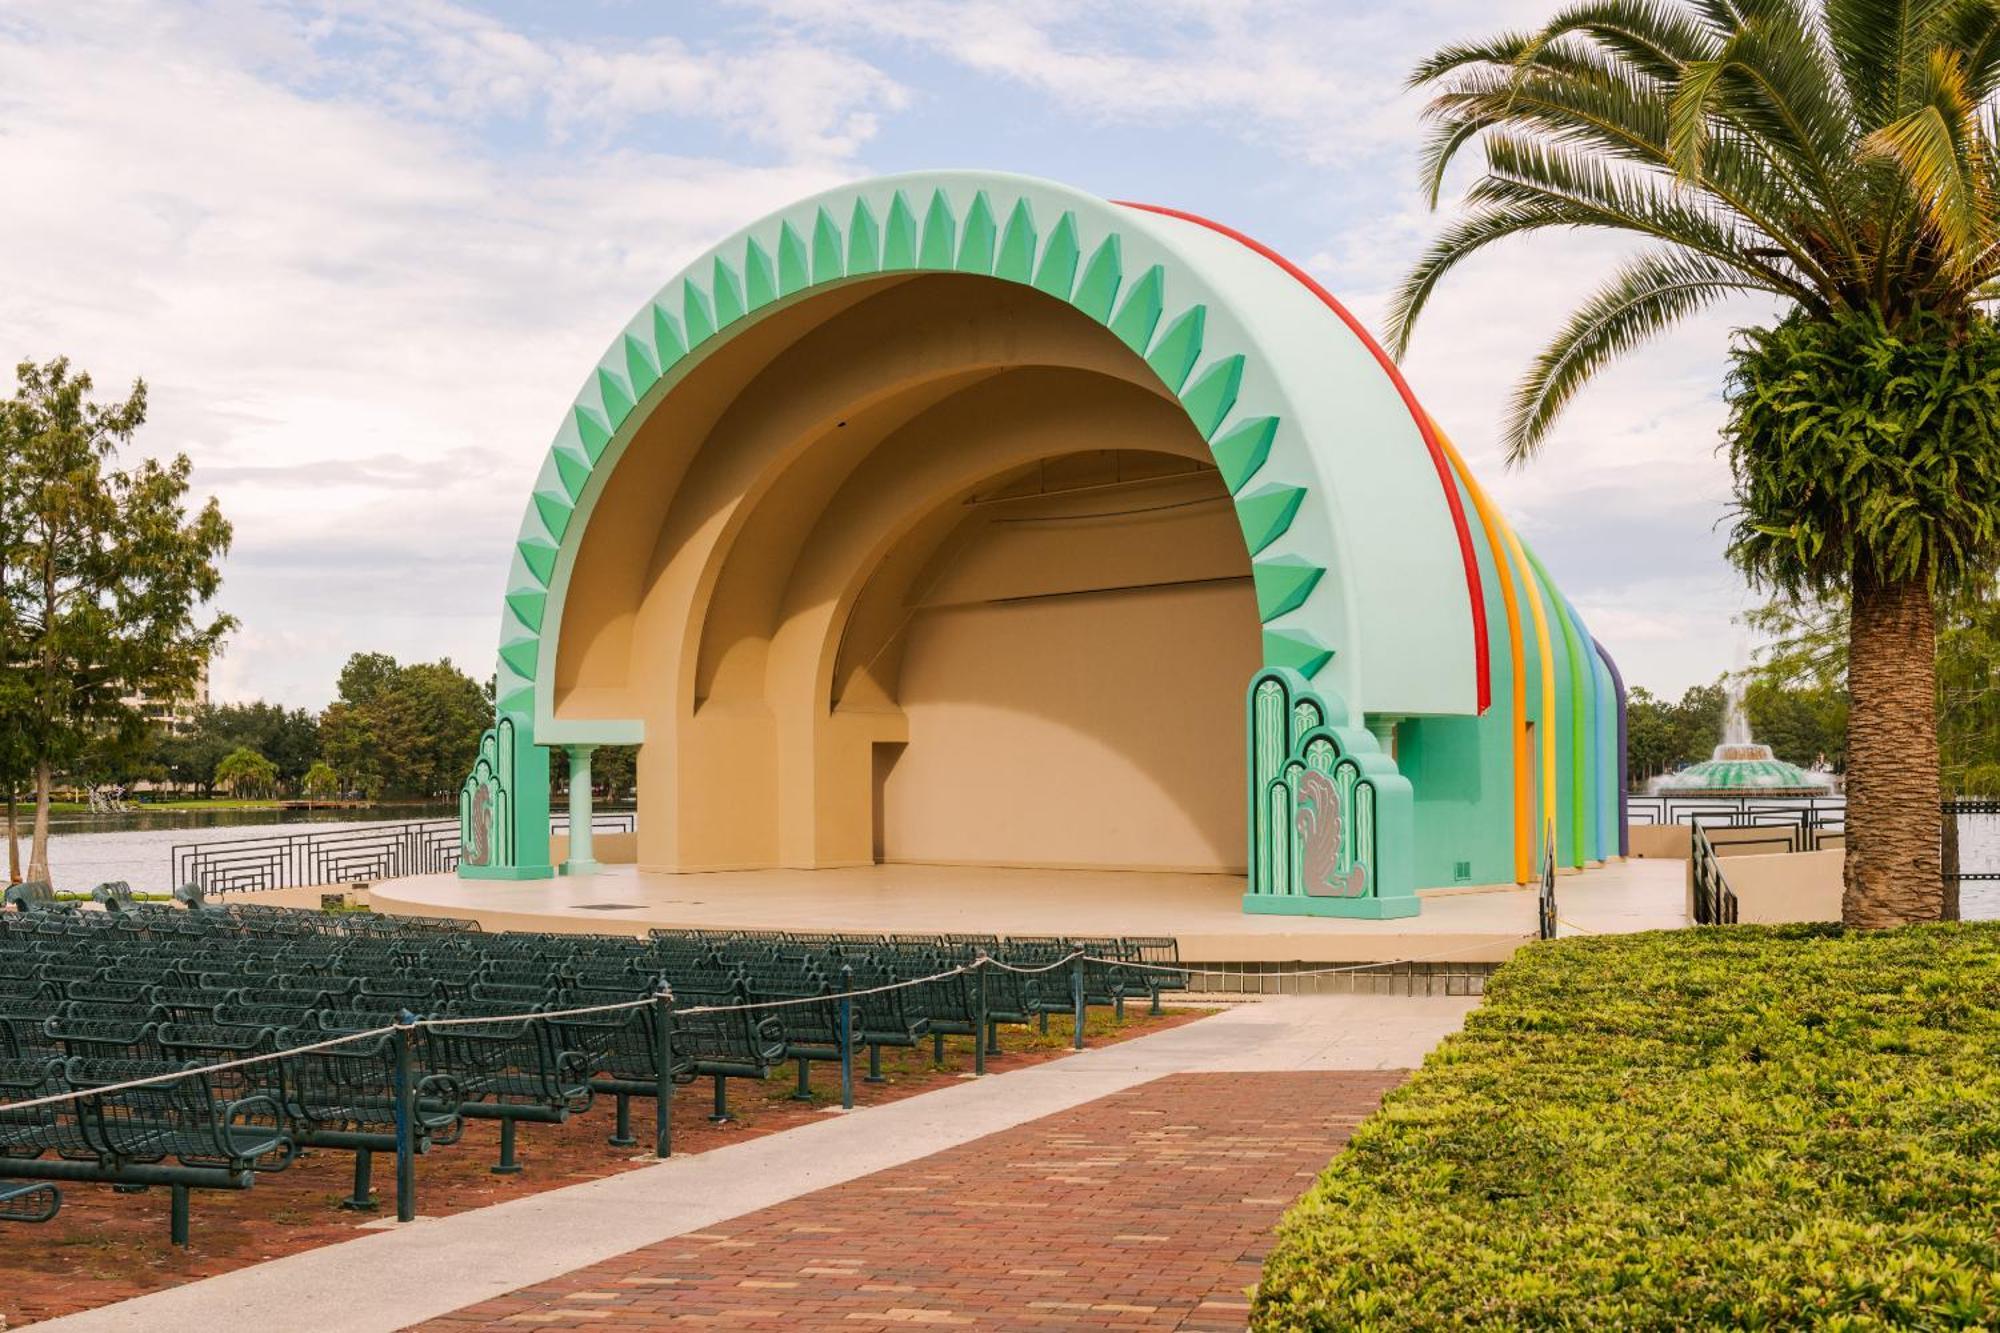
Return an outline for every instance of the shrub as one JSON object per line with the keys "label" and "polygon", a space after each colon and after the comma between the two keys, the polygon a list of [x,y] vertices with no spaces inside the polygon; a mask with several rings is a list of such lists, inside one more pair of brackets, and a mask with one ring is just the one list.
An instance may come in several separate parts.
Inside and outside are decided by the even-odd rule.
{"label": "shrub", "polygon": [[1534,1327],[1957,1327],[1994,1321],[2000,1294],[2000,924],[1966,924],[1862,934],[1829,927],[1743,927],[1569,940],[1528,948],[1493,978],[1485,1005],[1370,1119],[1283,1223],[1254,1303],[1258,1329]]}

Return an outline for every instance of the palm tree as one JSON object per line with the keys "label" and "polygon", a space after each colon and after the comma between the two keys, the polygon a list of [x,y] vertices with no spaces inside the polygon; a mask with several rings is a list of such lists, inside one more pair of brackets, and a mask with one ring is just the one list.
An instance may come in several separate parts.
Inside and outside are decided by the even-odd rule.
{"label": "palm tree", "polygon": [[1649,241],[1580,306],[1528,369],[1513,398],[1504,436],[1512,463],[1531,458],[1565,405],[1599,368],[1669,326],[1730,297],[1776,298],[1780,320],[1740,335],[1732,350],[1727,441],[1738,491],[1731,555],[1756,584],[1786,595],[1843,599],[1850,608],[1846,921],[1873,927],[1940,915],[1934,597],[1990,577],[2000,545],[2000,335],[1982,312],[2000,264],[2000,0],[1582,0],[1536,30],[1443,49],[1419,66],[1410,83],[1432,90],[1422,174],[1434,208],[1449,166],[1469,144],[1483,149],[1484,167],[1455,216],[1406,278],[1391,312],[1390,341],[1399,356],[1435,287],[1456,265],[1496,241],[1553,228],[1609,230]]}
{"label": "palm tree", "polygon": [[240,746],[234,749],[219,762],[214,775],[215,784],[228,787],[235,798],[260,796],[271,790],[277,778],[277,767],[259,752],[248,747]]}

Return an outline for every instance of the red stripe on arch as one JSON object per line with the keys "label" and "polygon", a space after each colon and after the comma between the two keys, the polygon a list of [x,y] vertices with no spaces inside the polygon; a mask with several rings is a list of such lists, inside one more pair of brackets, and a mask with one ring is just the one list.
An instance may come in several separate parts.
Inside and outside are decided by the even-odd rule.
{"label": "red stripe on arch", "polygon": [[1329,291],[1285,256],[1237,230],[1204,217],[1173,208],[1128,201],[1112,201],[1122,206],[1167,216],[1198,225],[1228,237],[1272,261],[1309,290],[1350,329],[1375,358],[1403,400],[1436,468],[1459,542],[1469,596],[1474,633],[1478,712],[1483,713],[1490,705],[1491,687],[1487,624],[1482,583],[1467,517],[1451,469],[1427,416],[1396,365],[1365,328]]}

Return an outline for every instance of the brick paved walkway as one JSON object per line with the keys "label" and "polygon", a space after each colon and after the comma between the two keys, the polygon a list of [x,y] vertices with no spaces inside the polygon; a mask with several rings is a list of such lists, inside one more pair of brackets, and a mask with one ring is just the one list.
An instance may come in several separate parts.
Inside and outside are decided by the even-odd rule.
{"label": "brick paved walkway", "polygon": [[1401,1071],[1175,1074],[921,1159],[644,1248],[437,1319],[422,1327],[453,1333],[476,1327],[625,1329],[694,1326],[872,1329],[941,1325],[1007,1328],[1238,1329],[1277,1218],[1402,1075]]}

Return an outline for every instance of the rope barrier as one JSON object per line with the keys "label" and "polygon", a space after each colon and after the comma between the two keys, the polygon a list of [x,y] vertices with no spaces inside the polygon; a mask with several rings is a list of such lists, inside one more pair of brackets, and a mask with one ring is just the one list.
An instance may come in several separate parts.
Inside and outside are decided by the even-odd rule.
{"label": "rope barrier", "polygon": [[393,1033],[402,1025],[390,1025],[347,1034],[324,1041],[205,1066],[190,1068],[84,1089],[77,1089],[24,1101],[0,1103],[0,1113],[11,1113],[57,1103],[179,1081],[189,1078],[313,1053]]}
{"label": "rope barrier", "polygon": [[676,1015],[688,1015],[758,1010],[857,998],[934,982],[970,971],[979,964],[975,962],[972,966],[962,965],[941,973],[859,990],[830,991],[825,994],[731,1005],[692,1006],[674,1010]]}
{"label": "rope barrier", "polygon": [[976,965],[991,965],[1010,972],[1026,975],[1046,973],[1066,965],[1080,957],[1086,957],[1082,951],[1078,950],[1060,959],[1043,966],[1035,967],[1024,967],[1010,964],[989,955],[976,960]]}
{"label": "rope barrier", "polygon": [[415,1022],[395,1024],[398,1030],[415,1030],[526,1021],[537,1019],[555,1019],[638,1008],[655,1004],[660,996],[656,994],[643,999],[557,1010],[534,1011],[529,1013],[458,1017],[436,1017],[418,1016]]}

